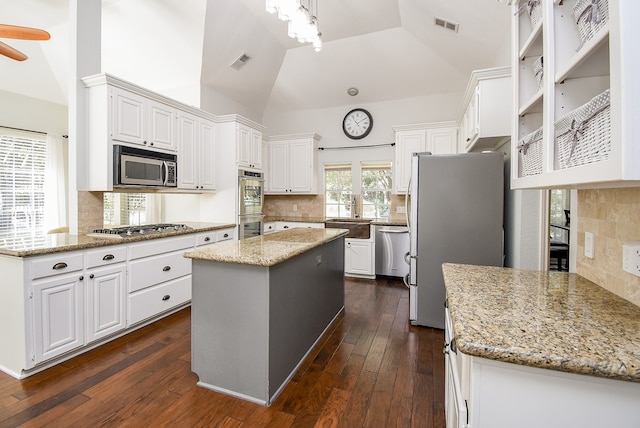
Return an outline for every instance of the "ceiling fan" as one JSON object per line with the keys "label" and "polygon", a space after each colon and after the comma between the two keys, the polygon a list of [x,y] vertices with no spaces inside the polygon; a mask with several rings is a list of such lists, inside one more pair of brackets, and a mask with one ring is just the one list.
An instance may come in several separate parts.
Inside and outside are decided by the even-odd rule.
{"label": "ceiling fan", "polygon": [[[4,24],[0,24],[0,38],[6,38],[30,40],[46,40],[50,39],[50,34],[46,31],[34,28],[8,25]],[[21,52],[2,42],[0,42],[0,54],[18,61],[23,61],[28,58],[26,55]]]}

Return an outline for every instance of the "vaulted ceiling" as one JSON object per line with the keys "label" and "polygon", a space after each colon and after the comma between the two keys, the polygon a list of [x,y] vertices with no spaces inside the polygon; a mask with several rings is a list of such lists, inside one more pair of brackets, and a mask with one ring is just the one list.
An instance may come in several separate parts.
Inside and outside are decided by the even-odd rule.
{"label": "vaulted ceiling", "polygon": [[[124,66],[143,71],[150,78],[164,79],[164,87],[184,86],[199,78],[200,84],[261,114],[266,110],[290,110],[323,108],[353,103],[346,90],[353,86],[359,88],[358,103],[392,100],[448,92],[463,92],[471,70],[508,65],[510,42],[510,9],[495,0],[319,0],[318,23],[323,36],[323,51],[316,53],[310,45],[302,45],[287,37],[286,23],[265,12],[263,0],[103,0],[103,16],[109,17],[109,25],[103,25],[103,51],[111,52],[111,61],[121,60]],[[61,104],[67,104],[68,36],[68,0],[0,0],[1,23],[42,28],[52,33],[52,40],[45,42],[2,40],[29,55],[29,59],[21,63],[0,57],[0,89]],[[458,32],[454,32],[434,25],[435,16],[459,24]],[[252,58],[240,71],[229,65],[244,52]],[[105,41],[113,39],[117,34],[126,34],[127,40],[118,39],[117,48],[105,49]],[[154,82],[152,88],[163,87],[162,83]]]}

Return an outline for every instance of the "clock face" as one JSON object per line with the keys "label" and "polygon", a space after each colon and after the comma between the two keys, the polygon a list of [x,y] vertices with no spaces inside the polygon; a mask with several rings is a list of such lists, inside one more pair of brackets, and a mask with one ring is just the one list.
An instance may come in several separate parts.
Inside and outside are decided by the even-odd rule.
{"label": "clock face", "polygon": [[368,111],[358,108],[348,112],[343,121],[343,130],[346,136],[352,139],[361,139],[367,136],[371,131],[373,124],[373,120],[371,115]]}

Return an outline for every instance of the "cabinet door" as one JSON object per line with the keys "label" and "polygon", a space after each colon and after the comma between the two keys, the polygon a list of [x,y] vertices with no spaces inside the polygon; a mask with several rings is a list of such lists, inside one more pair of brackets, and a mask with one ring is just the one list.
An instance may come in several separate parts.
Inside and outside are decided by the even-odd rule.
{"label": "cabinet door", "polygon": [[175,151],[176,149],[175,125],[176,117],[176,110],[171,107],[153,100],[148,100],[149,120],[149,126],[147,139],[148,144],[156,148],[160,148]]}
{"label": "cabinet door", "polygon": [[84,279],[81,272],[62,276],[55,276],[48,279],[32,283],[33,293],[34,331],[35,341],[35,362],[38,363],[58,356],[76,348],[83,346],[84,342],[84,322],[83,290],[82,283]]}
{"label": "cabinet door", "polygon": [[269,168],[270,172],[270,191],[273,193],[286,193],[289,191],[288,184],[289,152],[289,142],[271,142],[269,145],[269,156],[270,164]]}
{"label": "cabinet door", "polygon": [[251,167],[251,146],[252,142],[251,137],[251,129],[246,126],[238,124],[236,130],[236,142],[237,162],[239,166]]}
{"label": "cabinet door", "polygon": [[136,144],[145,145],[145,112],[144,108],[146,99],[144,97],[117,88],[113,88],[112,97],[113,101],[114,117],[112,133],[112,139],[114,140]]}
{"label": "cabinet door", "polygon": [[86,307],[87,343],[105,337],[126,328],[126,285],[125,276],[126,268],[124,264],[87,271]]}
{"label": "cabinet door", "polygon": [[179,145],[178,168],[177,172],[178,178],[178,188],[195,189],[199,186],[198,173],[197,144],[198,144],[197,131],[197,118],[187,113],[181,112],[178,118],[178,139]]}
{"label": "cabinet door", "polygon": [[290,158],[289,161],[289,191],[295,193],[308,193],[312,191],[312,181],[313,173],[312,166],[313,146],[308,140],[294,140],[289,143]]}
{"label": "cabinet door", "polygon": [[345,273],[364,275],[374,275],[374,266],[372,249],[373,247],[371,242],[358,240],[345,239]]}
{"label": "cabinet door", "polygon": [[400,131],[396,133],[395,168],[394,186],[397,193],[406,193],[411,173],[411,153],[422,152],[426,151],[426,132],[423,130],[416,131]]}
{"label": "cabinet door", "polygon": [[199,162],[199,167],[200,189],[213,190],[216,188],[216,159],[214,123],[200,118],[199,126],[200,132],[200,138],[199,145],[200,149]]}
{"label": "cabinet door", "polygon": [[443,128],[441,129],[432,129],[427,131],[427,151],[428,151],[434,154],[452,154],[457,152],[456,148],[457,132],[456,128]]}
{"label": "cabinet door", "polygon": [[251,168],[261,169],[263,167],[262,162],[262,133],[255,130],[251,130],[251,134],[250,163]]}

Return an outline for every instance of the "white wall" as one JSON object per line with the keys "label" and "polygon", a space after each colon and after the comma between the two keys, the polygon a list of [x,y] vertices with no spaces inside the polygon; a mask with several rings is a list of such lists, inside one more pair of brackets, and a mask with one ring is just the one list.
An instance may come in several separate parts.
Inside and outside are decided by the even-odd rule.
{"label": "white wall", "polygon": [[4,126],[63,135],[68,133],[68,110],[66,105],[57,104],[4,91],[0,91],[0,126]]}

